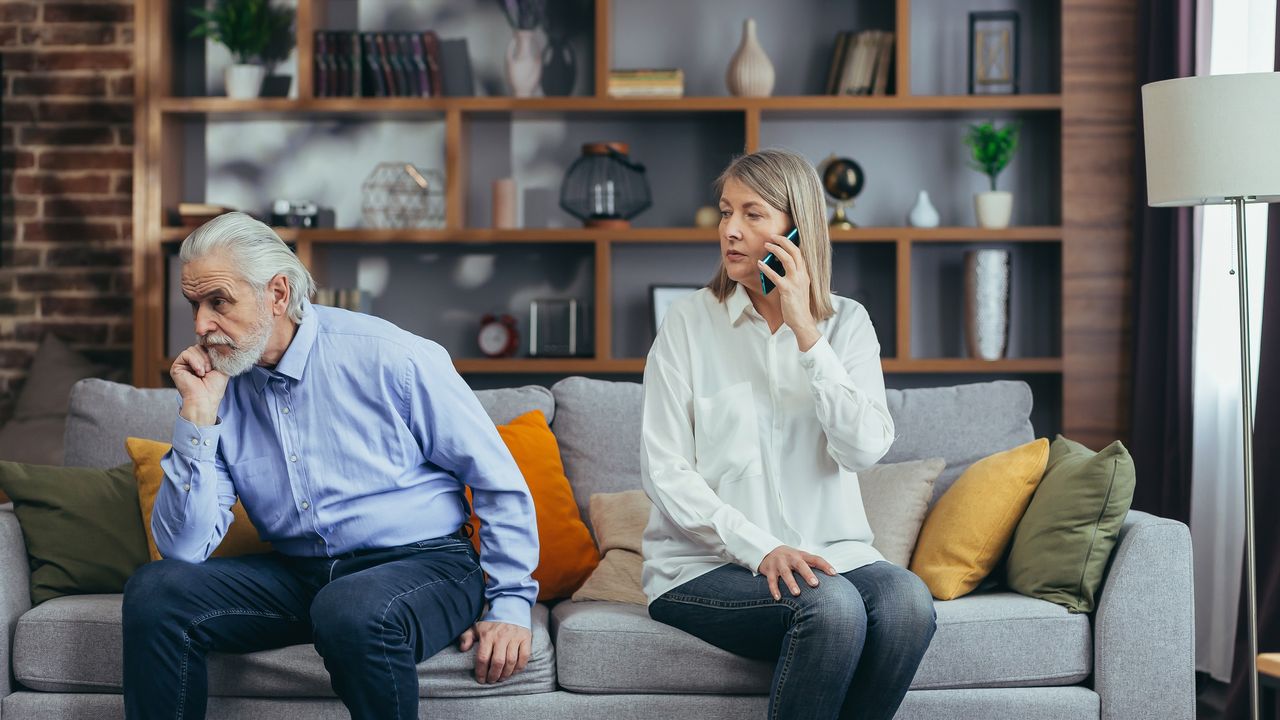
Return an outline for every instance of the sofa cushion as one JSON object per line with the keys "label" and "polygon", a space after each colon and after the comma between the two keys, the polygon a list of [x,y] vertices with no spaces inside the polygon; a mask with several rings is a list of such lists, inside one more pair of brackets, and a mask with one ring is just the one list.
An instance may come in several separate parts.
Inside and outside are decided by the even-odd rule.
{"label": "sofa cushion", "polygon": [[935,502],[972,463],[991,454],[1030,442],[1036,437],[1030,419],[1033,398],[1030,388],[1025,382],[1004,380],[955,386],[887,391],[887,403],[895,424],[895,441],[881,463],[893,463],[935,457],[945,458],[946,467],[934,483],[933,497]]}
{"label": "sofa cushion", "polygon": [[[65,436],[65,464],[69,466],[110,467],[130,461],[125,449],[125,439],[130,436],[167,442],[171,439],[178,406],[177,390],[171,389],[140,389],[129,385],[94,379],[79,381],[72,389]],[[540,410],[552,422],[555,412],[551,391],[541,386],[530,386],[477,391],[476,395],[495,424],[504,424],[529,411]]]}
{"label": "sofa cushion", "polygon": [[[619,603],[562,603],[553,608],[552,627],[557,653],[559,684],[567,690],[581,692],[768,694],[774,663],[746,659],[719,649],[691,635],[650,619],[646,607]],[[937,602],[938,629],[911,686],[920,689],[1069,685],[1079,683],[1092,672],[1092,643],[1089,616],[1070,613],[1055,604],[1010,593],[974,594],[954,601]]]}
{"label": "sofa cushion", "polygon": [[[29,689],[52,692],[121,692],[122,656],[121,617],[122,594],[61,597],[45,603],[21,616],[14,633],[13,669],[16,679]],[[312,645],[297,645],[241,655],[214,653],[209,658],[210,695],[261,697],[334,697],[323,662]],[[525,670],[504,683],[480,686],[474,679],[474,648],[463,655],[453,644],[418,666],[419,697],[461,697],[542,693],[556,690],[555,653],[548,631],[548,609],[536,604],[533,613],[533,653]]]}
{"label": "sofa cushion", "polygon": [[[946,461],[946,467],[934,483],[933,499],[937,499],[970,464],[988,455],[1023,444],[1035,438],[1030,419],[1032,396],[1029,386],[1023,381],[997,381],[939,388],[887,390],[887,406],[895,421],[896,441],[880,463],[895,463],[939,457]],[[562,457],[582,516],[589,522],[588,502],[592,494],[640,489],[640,446],[642,385],[632,382],[615,382],[571,376],[552,385],[557,413],[552,425],[560,444]]]}

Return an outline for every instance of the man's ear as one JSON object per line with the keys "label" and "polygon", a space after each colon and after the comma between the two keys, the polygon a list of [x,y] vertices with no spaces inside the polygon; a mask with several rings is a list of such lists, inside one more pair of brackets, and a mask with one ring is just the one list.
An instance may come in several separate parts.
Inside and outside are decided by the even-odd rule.
{"label": "man's ear", "polygon": [[273,316],[284,316],[288,314],[289,301],[291,297],[291,289],[288,282],[288,278],[283,274],[277,274],[267,283],[267,291],[272,310]]}

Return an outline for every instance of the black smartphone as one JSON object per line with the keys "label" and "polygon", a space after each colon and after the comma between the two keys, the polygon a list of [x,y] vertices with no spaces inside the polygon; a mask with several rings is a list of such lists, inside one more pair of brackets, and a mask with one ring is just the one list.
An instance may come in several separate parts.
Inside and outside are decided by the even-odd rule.
{"label": "black smartphone", "polygon": [[[786,272],[781,260],[772,253],[769,253],[764,260],[765,265],[773,270],[780,276],[785,276]],[[762,270],[760,274],[763,293],[767,296],[775,287],[775,285]],[[798,228],[793,227],[786,236],[786,239],[790,240],[798,246],[799,244]]]}

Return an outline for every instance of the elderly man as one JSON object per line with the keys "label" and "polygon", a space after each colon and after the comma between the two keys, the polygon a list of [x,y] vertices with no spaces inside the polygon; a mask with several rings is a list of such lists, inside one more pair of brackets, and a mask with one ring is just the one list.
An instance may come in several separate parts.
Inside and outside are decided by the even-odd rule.
{"label": "elderly man", "polygon": [[[418,718],[417,664],[458,638],[463,651],[476,644],[476,681],[498,682],[525,668],[531,649],[530,617],[538,586],[530,576],[539,558],[534,509],[526,484],[496,429],[441,347],[382,320],[308,303],[314,284],[307,270],[269,227],[241,213],[230,213],[199,227],[181,246],[182,292],[192,306],[198,342],[181,353],[169,371],[182,399],[152,518],[153,535],[164,560],[143,566],[127,584],[123,606],[125,704],[129,718],[203,718],[207,699],[206,655],[209,651],[244,652],[313,641],[326,665],[333,689],[355,718]],[[273,553],[239,558],[208,558],[228,530],[237,496]],[[469,510],[463,486],[470,486],[483,524],[480,561],[467,538]]]}

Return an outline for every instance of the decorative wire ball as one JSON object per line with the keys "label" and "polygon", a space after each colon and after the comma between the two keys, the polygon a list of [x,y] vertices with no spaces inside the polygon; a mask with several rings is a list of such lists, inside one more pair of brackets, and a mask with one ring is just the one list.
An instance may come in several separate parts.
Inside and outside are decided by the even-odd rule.
{"label": "decorative wire ball", "polygon": [[404,162],[383,162],[378,164],[362,183],[362,214],[366,226],[378,228],[443,228],[445,212],[443,173],[437,170],[421,168]]}

